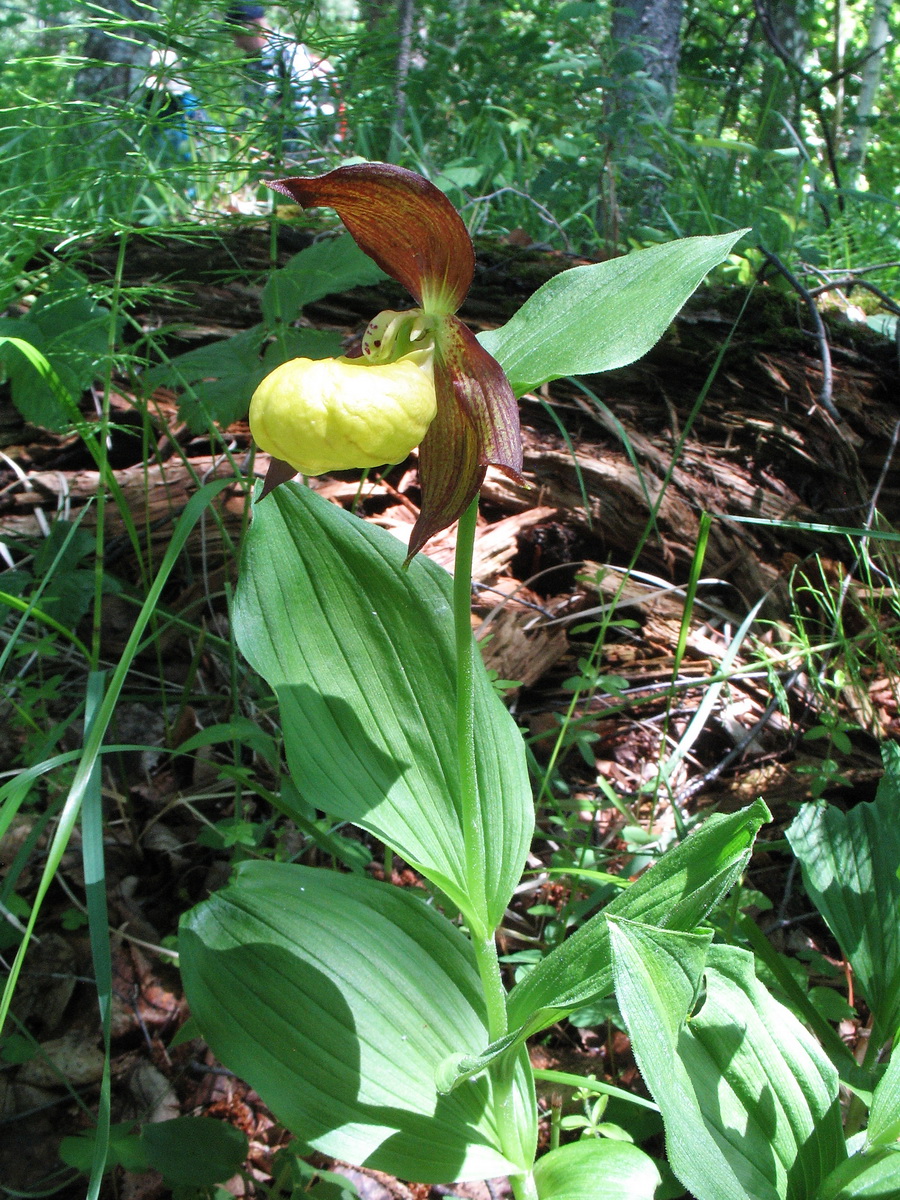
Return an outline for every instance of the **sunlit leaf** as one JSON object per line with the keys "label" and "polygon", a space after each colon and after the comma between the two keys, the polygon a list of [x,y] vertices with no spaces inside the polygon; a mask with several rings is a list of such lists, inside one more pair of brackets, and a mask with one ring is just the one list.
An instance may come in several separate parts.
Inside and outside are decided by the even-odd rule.
{"label": "sunlit leaf", "polygon": [[512,1046],[577,1009],[609,995],[613,986],[607,917],[617,915],[672,929],[692,930],[737,880],[748,862],[757,830],[772,815],[761,800],[735,814],[710,816],[699,830],[668,852],[636,881],[550,953],[511,990],[508,1003],[510,1032],[475,1057],[446,1060],[439,1075],[441,1088],[449,1089],[483,1069]]}
{"label": "sunlit leaf", "polygon": [[541,1157],[535,1167],[534,1174],[539,1200],[652,1200],[661,1181],[659,1172],[651,1158],[636,1146],[626,1142],[591,1138],[564,1146]]}
{"label": "sunlit leaf", "polygon": [[478,335],[482,345],[499,361],[519,396],[553,378],[606,371],[631,363],[651,349],[708,272],[723,261],[745,230],[713,236],[688,238],[645,249],[603,263],[572,268],[547,281],[503,327]]}
{"label": "sunlit leaf", "polygon": [[885,1073],[874,1090],[867,1129],[867,1140],[869,1145],[890,1145],[900,1140],[900,1054],[895,1045]]}
{"label": "sunlit leaf", "polygon": [[[609,922],[617,997],[641,1073],[663,1115],[669,1163],[682,1183],[699,1200],[813,1200],[823,1179],[846,1157],[838,1099],[838,1074],[802,1024],[755,978],[752,954],[730,946],[709,946],[710,930],[706,934],[674,932],[614,917]],[[692,1013],[702,982],[706,985],[699,1011]]]}
{"label": "sunlit leaf", "polygon": [[700,829],[666,853],[602,911],[578,929],[519,983],[509,995],[510,1025],[521,1023],[543,1008],[570,1010],[612,991],[612,975],[606,919],[610,916],[621,916],[666,928],[692,930],[739,877],[748,861],[757,831],[771,816],[764,802],[759,801],[735,814],[710,816]]}
{"label": "sunlit leaf", "polygon": [[233,883],[187,914],[180,929],[180,962],[189,1003],[205,1039],[222,1062],[256,1089],[277,1118],[304,1142],[329,1155],[421,1182],[442,1182],[528,1170],[536,1135],[533,1089],[526,1055],[521,1054],[515,1074],[515,1126],[522,1129],[521,1160],[511,1161],[504,1155],[486,1076],[449,1096],[438,1096],[433,1080],[435,1068],[449,1048],[474,1048],[486,1038],[484,1002],[470,941],[420,896],[355,875],[269,862],[244,862]]}
{"label": "sunlit leaf", "polygon": [[881,1042],[893,1037],[900,1022],[900,881],[897,874],[900,862],[900,746],[886,745],[883,749],[885,772],[873,802],[859,804],[846,813],[822,800],[804,805],[787,831],[788,840],[801,865],[806,890],[825,919],[853,969],[857,983],[876,1019],[875,1037]]}
{"label": "sunlit leaf", "polygon": [[422,555],[404,569],[405,549],[396,538],[326,502],[309,489],[288,483],[258,503],[247,539],[235,607],[235,631],[241,651],[278,694],[288,763],[295,784],[307,803],[368,830],[435,882],[485,932],[497,926],[521,874],[533,827],[533,810],[521,736],[492,687],[479,658],[476,664],[476,757],[488,876],[486,896],[471,894],[461,823],[455,733],[455,656],[450,575]]}
{"label": "sunlit leaf", "polygon": [[815,1196],[814,1200],[895,1200],[900,1194],[900,1151],[884,1147],[870,1152],[857,1154],[841,1164],[831,1173]]}

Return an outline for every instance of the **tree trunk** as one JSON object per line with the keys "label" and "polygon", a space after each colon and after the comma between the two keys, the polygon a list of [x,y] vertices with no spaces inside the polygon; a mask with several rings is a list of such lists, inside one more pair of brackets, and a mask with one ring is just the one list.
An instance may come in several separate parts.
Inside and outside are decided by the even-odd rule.
{"label": "tree trunk", "polygon": [[609,94],[608,115],[609,127],[617,131],[608,139],[612,162],[606,186],[607,206],[605,225],[607,238],[617,242],[619,220],[622,215],[628,223],[652,223],[656,221],[664,187],[664,163],[647,138],[642,126],[668,124],[672,102],[677,86],[681,26],[685,0],[613,0],[611,38],[615,51],[611,73],[621,80]]}
{"label": "tree trunk", "polygon": [[632,68],[630,75],[641,71],[662,88],[665,98],[654,98],[651,93],[644,91],[643,104],[656,119],[664,119],[676,89],[680,46],[680,31],[684,8],[684,0],[613,0],[611,34],[614,43],[620,48],[632,50],[641,60],[640,65]]}
{"label": "tree trunk", "polygon": [[152,13],[152,1],[139,3],[134,0],[103,0],[104,18],[90,29],[85,40],[84,55],[90,62],[79,74],[78,90],[84,97],[101,98],[105,101],[122,103],[133,97],[143,84],[149,64],[152,46],[147,34],[147,25]]}
{"label": "tree trunk", "polygon": [[399,0],[398,11],[398,49],[395,65],[394,110],[391,131],[389,161],[395,161],[401,149],[405,134],[407,103],[407,94],[406,89],[411,59],[413,26],[415,10],[414,0]]}
{"label": "tree trunk", "polygon": [[767,37],[777,39],[778,46],[764,67],[761,88],[762,105],[759,129],[755,143],[761,149],[774,149],[791,143],[784,123],[797,124],[798,106],[795,86],[787,62],[795,64],[800,72],[808,40],[805,22],[810,8],[810,0],[768,0],[765,5]]}
{"label": "tree trunk", "polygon": [[855,123],[846,158],[849,169],[847,181],[848,186],[854,186],[857,177],[863,166],[876,94],[880,84],[885,54],[889,39],[889,27],[888,20],[891,8],[891,0],[874,0],[865,59],[861,69],[861,81],[855,116]]}

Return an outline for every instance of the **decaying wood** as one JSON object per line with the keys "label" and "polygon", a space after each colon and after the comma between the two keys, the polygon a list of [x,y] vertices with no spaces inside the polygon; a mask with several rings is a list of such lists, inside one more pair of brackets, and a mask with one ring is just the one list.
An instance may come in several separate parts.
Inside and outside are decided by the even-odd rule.
{"label": "decaying wood", "polygon": [[[473,624],[487,662],[502,679],[522,681],[511,702],[531,734],[536,760],[546,763],[566,713],[590,740],[584,762],[574,750],[565,764],[573,837],[607,848],[619,834],[621,815],[601,794],[610,787],[637,813],[665,757],[680,743],[719,672],[738,624],[762,596],[769,621],[786,617],[790,574],[803,569],[855,597],[850,544],[824,534],[739,523],[739,518],[860,526],[875,518],[870,505],[877,489],[880,520],[900,521],[900,470],[891,457],[897,425],[898,372],[893,347],[847,324],[831,324],[835,420],[820,406],[821,364],[793,303],[762,287],[750,304],[701,405],[697,403],[743,298],[725,292],[700,294],[642,362],[577,384],[561,380],[522,401],[526,487],[489,471],[476,540]],[[817,696],[796,655],[785,654],[758,626],[752,673],[742,652],[708,720],[653,803],[654,830],[672,827],[669,799],[737,808],[764,794],[779,819],[789,817],[821,762],[796,732],[816,719]],[[178,417],[176,397],[158,390],[149,404],[157,458],[150,464],[116,460],[115,482],[147,569],[156,570],[189,497],[208,479],[234,478],[201,519],[188,541],[186,566],[165,597],[166,608],[227,635],[221,592],[236,573],[239,544],[249,518],[248,473],[264,476],[269,459],[252,451],[245,423],[228,430],[229,454],[211,455],[209,438],[192,440]],[[172,325],[165,347],[171,356],[259,322],[261,290],[270,265],[268,231],[244,229],[227,243],[243,269],[240,282],[223,280],[221,240],[212,238],[187,257],[181,242],[132,240],[124,286],[167,280],[172,285],[142,299],[134,318],[148,330]],[[26,427],[0,390],[0,440],[15,468],[0,468],[0,537],[27,546],[61,517],[94,529],[99,474],[78,459],[79,439],[54,437]],[[166,860],[166,879],[188,874],[184,846],[194,846],[196,828],[177,825],[192,788],[165,763],[130,771],[106,794],[147,824],[137,843],[141,857]],[[277,1141],[266,1141],[274,1124],[247,1087],[215,1070],[207,1051],[197,1043],[171,1051],[184,1091],[181,1108],[225,1117],[251,1135],[251,1160],[265,1176]],[[518,254],[507,247],[483,256],[463,315],[475,326],[498,324],[542,281],[572,263],[560,255]],[[405,544],[417,514],[418,486],[414,458],[384,478],[318,480],[322,496],[380,524]],[[114,1012],[117,1033],[155,1037],[178,1014],[172,986],[136,952],[119,945],[114,962],[122,1002]],[[222,713],[201,703],[221,682],[216,657],[197,651],[190,704],[181,706],[173,729],[141,702],[119,704],[117,741],[176,746]],[[30,965],[41,969],[37,987],[21,993],[44,1041],[61,1036],[75,972],[66,939],[45,932]],[[407,304],[401,290],[389,284],[322,299],[304,317],[341,330],[349,344],[377,309]],[[844,697],[844,709],[877,738],[900,731],[897,679],[874,671]],[[127,1069],[131,1107],[178,1106],[163,1045],[154,1040],[156,1066],[129,1049],[114,1060],[118,1084]],[[113,917],[127,933],[155,944],[164,930],[144,911],[124,842],[118,849],[130,872],[110,875]],[[637,620],[606,640],[597,667],[618,686],[572,689],[592,636],[577,629],[608,614]],[[105,567],[124,581],[139,583],[140,567],[118,503],[106,505]],[[114,662],[134,623],[135,605],[108,595],[102,652]],[[396,1200],[436,1200],[446,1189],[409,1188],[371,1172],[354,1172],[362,1194]],[[172,626],[153,642],[168,680],[181,695],[192,655],[171,650],[183,633]],[[216,761],[191,779],[209,820],[233,814],[233,788],[215,797]],[[684,592],[704,511],[713,515],[701,586],[687,623]],[[115,418],[142,430],[147,397],[131,396],[120,379]],[[53,1091],[12,1096],[9,1073],[0,1098],[10,1112],[61,1102]],[[863,746],[847,762],[854,779],[869,784],[878,776],[877,755]],[[437,562],[451,568],[456,532],[450,528],[427,547]],[[789,716],[774,705],[772,679],[792,677]],[[97,247],[87,268],[99,277],[113,268],[114,249]],[[288,230],[278,252],[280,265],[310,239]],[[0,850],[0,866],[11,863],[19,845],[15,825]],[[52,1108],[33,1151],[44,1159],[54,1117]],[[487,1190],[460,1184],[452,1193],[486,1200]],[[51,967],[69,990],[43,987]],[[547,876],[530,881],[535,898],[551,885]],[[253,769],[266,782],[269,765],[256,759]],[[539,402],[551,406],[569,441]],[[675,657],[684,623],[684,655]]]}

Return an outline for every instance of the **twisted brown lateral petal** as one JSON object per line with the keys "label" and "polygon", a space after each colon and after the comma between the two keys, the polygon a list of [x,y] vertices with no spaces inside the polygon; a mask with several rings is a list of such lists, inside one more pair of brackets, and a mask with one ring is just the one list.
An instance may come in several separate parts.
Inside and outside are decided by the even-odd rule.
{"label": "twisted brown lateral petal", "polygon": [[438,412],[420,446],[419,472],[422,490],[422,506],[410,540],[409,554],[412,558],[433,535],[459,519],[480,488],[488,465],[497,467],[515,481],[522,483],[522,450],[517,402],[504,372],[494,358],[484,350],[470,330],[455,316],[443,319],[437,333],[434,371]]}
{"label": "twisted brown lateral petal", "polygon": [[361,249],[392,277],[403,285],[426,311],[439,316],[455,312],[466,295],[474,272],[474,252],[466,227],[448,199],[439,189],[414,172],[384,163],[366,163],[338,168],[319,177],[282,178],[267,185],[306,207],[326,206],[334,208]]}
{"label": "twisted brown lateral petal", "polygon": [[460,414],[453,414],[449,407],[439,403],[437,414],[419,448],[419,475],[422,493],[422,503],[419,516],[412,530],[407,561],[416,555],[434,535],[455,521],[464,513],[483,480],[486,468],[478,463],[477,445],[473,428]]}

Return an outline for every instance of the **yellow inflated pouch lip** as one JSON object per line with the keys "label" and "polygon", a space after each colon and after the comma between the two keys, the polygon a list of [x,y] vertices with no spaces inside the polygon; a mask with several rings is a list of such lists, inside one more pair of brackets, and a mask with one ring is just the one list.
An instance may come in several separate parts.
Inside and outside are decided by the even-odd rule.
{"label": "yellow inflated pouch lip", "polygon": [[357,468],[369,468],[402,461],[424,436],[437,411],[431,351],[417,351],[393,362],[374,365],[363,359],[341,358],[317,360],[298,358],[280,365],[261,382],[251,401],[249,418],[252,434],[261,449],[307,476]]}

